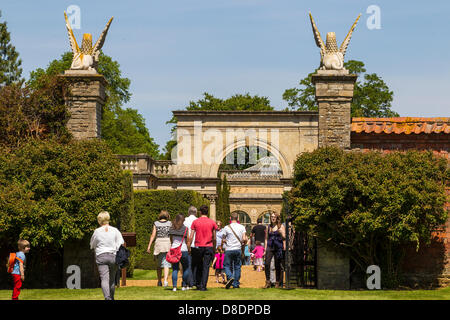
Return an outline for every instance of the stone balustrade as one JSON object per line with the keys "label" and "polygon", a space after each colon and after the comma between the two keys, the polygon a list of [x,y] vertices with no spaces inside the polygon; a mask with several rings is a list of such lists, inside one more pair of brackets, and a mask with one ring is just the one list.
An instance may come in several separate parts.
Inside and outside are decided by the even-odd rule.
{"label": "stone balustrade", "polygon": [[277,179],[281,179],[282,177],[282,172],[280,171],[258,170],[246,170],[248,171],[240,170],[223,170],[222,172],[221,170],[222,178],[224,174],[225,176],[226,174],[227,180],[240,180],[245,179],[258,180]]}
{"label": "stone balustrade", "polygon": [[135,174],[152,174],[156,176],[168,176],[173,175],[174,171],[174,163],[170,160],[156,160],[152,159],[149,155],[145,154],[139,154],[135,155],[117,155],[120,161],[121,168],[124,170],[131,170]]}

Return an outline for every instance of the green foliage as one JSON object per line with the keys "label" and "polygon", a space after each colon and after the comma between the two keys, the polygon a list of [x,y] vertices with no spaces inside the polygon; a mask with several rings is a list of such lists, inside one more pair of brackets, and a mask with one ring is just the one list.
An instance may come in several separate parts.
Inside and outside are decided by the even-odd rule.
{"label": "green foliage", "polygon": [[[382,79],[376,73],[371,74],[364,74],[364,82],[358,81],[355,84],[353,101],[351,105],[351,117],[399,117],[398,113],[391,110],[393,98],[393,93]],[[315,88],[312,82],[312,76],[317,70],[310,74],[299,82],[300,88],[291,88],[286,90],[283,94],[283,99],[287,101],[290,108],[294,110],[317,110],[317,105],[315,99]],[[363,61],[350,60],[344,63],[345,68],[352,74],[360,75],[366,72]]]}
{"label": "green foliage", "polygon": [[[103,53],[99,55],[98,72],[104,76],[107,81],[106,91],[107,99],[103,110],[102,121],[102,137],[115,154],[131,154],[146,153],[155,158],[159,158],[159,147],[150,136],[149,132],[145,125],[145,121],[141,114],[135,109],[131,108],[122,109],[122,105],[129,102],[131,95],[129,91],[130,79],[122,77],[119,63]],[[66,70],[70,68],[72,60],[72,52],[67,52],[62,55],[60,59],[51,61],[46,69],[39,68],[30,73],[29,85],[33,87],[40,83],[42,78],[46,75],[56,75],[61,74]]]}
{"label": "green foliage", "polygon": [[319,149],[311,153],[305,153],[299,156],[295,164],[294,185],[289,196],[296,227],[309,232],[327,245],[341,251],[353,259],[361,271],[373,264],[380,265],[385,274],[384,279],[397,279],[398,270],[405,246],[415,243],[417,248],[423,243],[430,243],[431,232],[446,221],[447,213],[443,207],[446,201],[445,186],[449,180],[449,171],[446,159],[434,156],[432,152],[410,151],[404,153],[396,152],[385,154],[374,152],[361,153],[345,152],[336,148],[327,147]]}
{"label": "green foliage", "polygon": [[204,204],[209,205],[209,201],[196,192],[188,190],[138,190],[134,192],[134,198],[136,222],[137,243],[136,250],[136,268],[149,269],[155,267],[153,256],[146,252],[152,231],[154,222],[157,221],[160,210],[166,210],[169,212],[171,221],[177,213],[186,215],[190,204],[198,208]]}
{"label": "green foliage", "polygon": [[[19,84],[23,83],[23,79],[21,78],[22,70],[20,67],[22,62],[19,58],[19,55],[14,46],[10,42],[11,40],[10,33],[8,32],[6,20],[5,22],[0,22],[0,87],[4,85]],[[0,12],[0,18],[1,16],[1,10]]]}
{"label": "green foliage", "polygon": [[135,109],[129,108],[123,109],[117,107],[115,112],[106,109],[103,114],[102,125],[102,137],[110,148],[117,154],[132,154],[145,153],[149,155],[154,159],[159,159],[159,153],[158,146],[150,136],[149,132],[145,125],[145,120]]}
{"label": "green foliage", "polygon": [[[46,247],[61,248],[67,240],[78,240],[92,233],[98,226],[96,216],[102,210],[107,210],[111,215],[113,225],[117,224],[121,214],[129,204],[130,197],[124,198],[124,175],[117,158],[113,155],[104,142],[97,140],[74,142],[63,144],[53,140],[38,141],[33,140],[12,151],[0,153],[0,243],[15,243],[19,237],[30,240],[32,247]],[[132,222],[128,219],[125,224],[129,227]]]}
{"label": "green foliage", "polygon": [[69,115],[64,99],[67,89],[67,83],[62,77],[43,75],[38,82],[31,85],[20,86],[15,84],[4,86],[0,88],[0,126],[2,129],[0,132],[0,146],[7,147],[17,147],[24,141],[30,138],[36,138],[40,139],[51,138],[55,138],[59,141],[66,141],[70,139],[70,135],[66,127]]}
{"label": "green foliage", "polygon": [[[117,226],[121,232],[135,232],[136,228],[135,229],[136,221],[134,211],[134,200],[133,179],[133,175],[131,171],[126,170],[122,172],[124,176],[123,181],[123,199],[122,204],[119,209],[120,214]],[[131,254],[129,258],[130,265],[127,268],[127,277],[132,277],[133,275],[136,259],[136,247],[131,247],[127,249],[129,249]]]}

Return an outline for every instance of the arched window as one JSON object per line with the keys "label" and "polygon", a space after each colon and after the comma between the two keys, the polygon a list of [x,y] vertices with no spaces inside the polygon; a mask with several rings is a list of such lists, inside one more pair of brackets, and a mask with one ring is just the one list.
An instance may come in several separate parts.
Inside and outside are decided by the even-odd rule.
{"label": "arched window", "polygon": [[267,225],[271,224],[270,223],[270,216],[273,211],[269,210],[270,211],[267,211],[261,214],[260,216],[262,219],[262,224]]}
{"label": "arched window", "polygon": [[252,226],[251,224],[251,220],[249,216],[246,212],[242,211],[235,211],[232,213],[238,213],[238,219],[239,223],[245,227],[247,235],[249,235],[251,231]]}

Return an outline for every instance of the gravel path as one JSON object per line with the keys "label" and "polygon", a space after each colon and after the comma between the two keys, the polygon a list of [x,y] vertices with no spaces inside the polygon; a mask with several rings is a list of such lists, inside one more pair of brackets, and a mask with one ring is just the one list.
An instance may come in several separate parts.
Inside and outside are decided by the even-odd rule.
{"label": "gravel path", "polygon": [[[254,271],[252,266],[242,266],[241,272],[240,287],[245,288],[262,288],[265,283],[265,276],[264,271],[260,272]],[[157,286],[157,280],[127,280],[127,287],[136,286]],[[209,274],[209,278],[207,286],[209,288],[224,287],[224,284],[220,283],[216,283],[215,270],[211,268]],[[181,286],[181,272],[178,278],[178,288],[182,287]],[[169,286],[172,286],[171,275],[169,273]]]}

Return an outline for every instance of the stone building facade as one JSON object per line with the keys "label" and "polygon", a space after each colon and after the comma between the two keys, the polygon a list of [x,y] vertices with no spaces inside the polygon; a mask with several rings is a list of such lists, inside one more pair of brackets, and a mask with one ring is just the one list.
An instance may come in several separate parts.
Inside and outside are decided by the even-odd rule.
{"label": "stone building facade", "polygon": [[[272,211],[280,212],[282,205],[282,193],[291,190],[295,160],[300,153],[312,151],[321,146],[334,145],[346,150],[366,150],[379,149],[383,150],[430,149],[448,159],[450,150],[450,118],[350,118],[350,108],[356,76],[343,71],[320,71],[311,78],[316,87],[316,99],[319,107],[318,111],[269,111],[249,112],[227,111],[174,111],[173,115],[177,118],[177,148],[172,161],[155,160],[144,154],[134,155],[119,155],[122,168],[133,171],[133,184],[136,189],[186,189],[198,191],[211,201],[211,218],[215,219],[216,186],[219,174],[226,175],[231,188],[230,209],[238,212],[247,218],[249,224],[255,224],[258,217],[264,217]],[[101,134],[100,117],[101,107],[105,100],[104,90],[105,82],[102,76],[68,74],[73,89],[67,103],[72,113],[69,128],[77,139],[99,138]],[[450,222],[435,232],[433,243],[418,253],[412,251],[405,268],[416,281],[428,280],[419,278],[428,274],[437,281],[436,285],[445,285],[449,283],[450,270],[448,261],[450,249]],[[278,160],[280,170],[270,175],[252,172],[219,172],[222,161],[236,149],[243,146],[263,148]],[[349,275],[348,260],[319,246],[317,267],[319,271],[318,288],[349,289]],[[439,257],[442,261],[434,263]]]}

